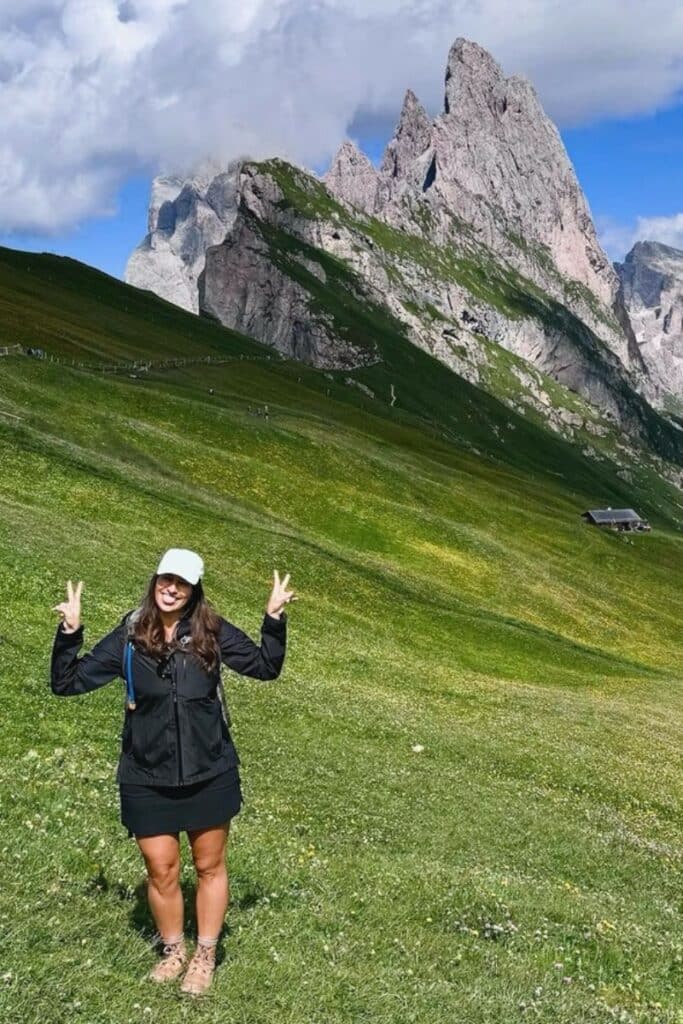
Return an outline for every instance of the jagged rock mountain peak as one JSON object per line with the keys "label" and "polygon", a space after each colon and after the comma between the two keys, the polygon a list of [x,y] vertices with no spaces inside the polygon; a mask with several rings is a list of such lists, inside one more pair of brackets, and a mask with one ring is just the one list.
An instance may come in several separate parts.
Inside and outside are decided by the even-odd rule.
{"label": "jagged rock mountain peak", "polygon": [[408,89],[405,95],[393,141],[398,140],[402,142],[413,141],[412,156],[418,156],[430,145],[433,126],[433,121],[413,91]]}
{"label": "jagged rock mountain peak", "polygon": [[433,122],[413,91],[409,89],[406,94],[394,137],[386,147],[380,170],[382,175],[392,181],[408,181],[415,178],[414,167],[415,161],[425,162],[425,154],[431,150]]}
{"label": "jagged rock mountain peak", "polygon": [[631,306],[638,302],[647,307],[656,307],[660,300],[662,291],[676,285],[677,279],[679,285],[683,283],[683,251],[655,241],[638,241],[626,256],[622,264],[614,264],[622,283],[625,301]]}
{"label": "jagged rock mountain peak", "polygon": [[487,100],[498,84],[504,80],[503,71],[491,54],[476,43],[459,36],[452,46],[448,56],[445,75],[444,113],[448,115],[460,106],[466,93],[477,102],[481,99]]}
{"label": "jagged rock mountain peak", "polygon": [[650,240],[642,240],[635,243],[626,259],[641,254],[647,254],[657,256],[669,257],[678,260],[683,259],[683,250],[658,241]]}
{"label": "jagged rock mountain peak", "polygon": [[426,127],[431,127],[431,120],[422,104],[412,89],[408,88],[405,94],[398,125],[399,131],[406,122],[412,123],[417,120],[424,122]]}
{"label": "jagged rock mountain peak", "polygon": [[[618,293],[618,281],[610,262],[599,245],[589,210],[557,129],[544,112],[531,83],[517,75],[507,77],[495,59],[478,44],[459,37],[450,49],[446,71],[444,113],[432,121],[411,90],[406,95],[394,138],[388,144],[380,171],[380,180],[374,211],[378,215],[409,230],[410,203],[406,204],[406,193],[427,194],[435,217],[430,220],[429,230],[439,243],[447,243],[453,227],[453,215],[471,226],[479,240],[501,255],[528,276],[560,297],[561,288],[546,267],[554,264],[557,276],[578,282],[595,295],[613,322],[609,342],[626,364],[641,369],[637,351],[631,351],[611,312]],[[341,175],[326,182],[334,195],[344,199],[349,190]],[[576,302],[576,314],[588,317],[590,304]]]}
{"label": "jagged rock mountain peak", "polygon": [[329,169],[323,178],[324,183],[335,196],[371,214],[374,212],[379,178],[375,167],[366,155],[350,140],[345,140],[340,147]]}
{"label": "jagged rock mountain peak", "polygon": [[494,221],[502,222],[506,230],[546,248],[560,273],[581,282],[610,307],[618,287],[611,265],[599,246],[588,207],[556,127],[545,114],[531,83],[518,76],[506,77],[497,62],[477,44],[459,38],[450,50],[446,79],[446,110],[435,126],[436,184],[446,202],[480,230],[499,249],[501,240]]}
{"label": "jagged rock mountain peak", "polygon": [[625,264],[635,264],[656,263],[663,266],[671,265],[674,269],[683,262],[683,250],[671,246],[660,242],[649,240],[642,240],[635,243],[624,259]]}
{"label": "jagged rock mountain peak", "polygon": [[[445,77],[444,115],[457,114],[465,104],[472,104],[482,113],[488,113],[494,117],[500,117],[510,111],[516,115],[525,114],[532,117],[545,116],[533,85],[523,77],[515,75],[506,77],[501,67],[491,54],[476,43],[460,37],[455,41],[449,53]],[[551,127],[556,135],[556,130],[551,122]]]}
{"label": "jagged rock mountain peak", "polygon": [[373,166],[370,160],[354,142],[346,138],[340,146],[332,162],[326,177],[337,173],[347,167],[354,168],[359,166],[364,168]]}
{"label": "jagged rock mountain peak", "polygon": [[[629,369],[643,376],[646,370],[619,304],[619,283],[612,265],[599,244],[588,206],[556,127],[545,114],[532,85],[520,76],[507,77],[493,57],[477,44],[460,37],[450,49],[446,71],[444,113],[432,120],[411,91],[406,96],[394,138],[388,144],[380,170],[374,213],[391,224],[414,233],[427,232],[430,241],[462,248],[462,226],[468,226],[470,237],[484,245],[569,308],[601,336]],[[343,199],[346,185],[340,179],[328,186],[334,195]],[[431,215],[425,218],[423,200],[428,203]]]}
{"label": "jagged rock mountain peak", "polygon": [[635,244],[622,263],[614,264],[620,279],[624,305],[630,318],[640,351],[652,377],[662,394],[674,397],[679,403],[683,403],[683,251],[655,241],[640,241]]}

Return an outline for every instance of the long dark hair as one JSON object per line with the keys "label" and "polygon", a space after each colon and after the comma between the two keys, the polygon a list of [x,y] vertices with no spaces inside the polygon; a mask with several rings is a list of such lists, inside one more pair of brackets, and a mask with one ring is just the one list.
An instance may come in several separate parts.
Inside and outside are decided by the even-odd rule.
{"label": "long dark hair", "polygon": [[[205,596],[201,580],[193,588],[190,598],[182,613],[181,618],[189,619],[191,640],[190,649],[202,662],[207,670],[212,671],[219,665],[218,635],[220,624],[220,619]],[[156,583],[158,576],[154,573],[139,607],[135,612],[133,632],[135,642],[153,657],[160,659],[168,653],[169,646],[165,639],[162,618],[154,596]],[[170,647],[176,646],[175,640]]]}

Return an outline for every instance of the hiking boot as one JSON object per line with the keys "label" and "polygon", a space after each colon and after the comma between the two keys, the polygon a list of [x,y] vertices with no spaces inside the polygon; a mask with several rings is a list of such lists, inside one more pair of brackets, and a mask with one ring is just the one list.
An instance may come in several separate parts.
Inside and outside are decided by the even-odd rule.
{"label": "hiking boot", "polygon": [[163,982],[175,980],[184,970],[187,960],[187,954],[184,939],[163,945],[161,958],[148,977],[155,982]]}
{"label": "hiking boot", "polygon": [[181,986],[181,991],[187,994],[200,995],[206,992],[212,983],[215,966],[215,959],[216,947],[199,944],[190,962]]}

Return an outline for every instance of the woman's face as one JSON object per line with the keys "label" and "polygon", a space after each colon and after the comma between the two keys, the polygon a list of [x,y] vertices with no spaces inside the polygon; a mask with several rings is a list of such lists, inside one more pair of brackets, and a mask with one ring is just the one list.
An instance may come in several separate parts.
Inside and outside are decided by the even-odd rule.
{"label": "woman's face", "polygon": [[154,595],[157,606],[161,612],[169,613],[181,611],[187,604],[190,599],[193,590],[192,585],[180,577],[172,574],[164,574],[157,577],[155,585]]}

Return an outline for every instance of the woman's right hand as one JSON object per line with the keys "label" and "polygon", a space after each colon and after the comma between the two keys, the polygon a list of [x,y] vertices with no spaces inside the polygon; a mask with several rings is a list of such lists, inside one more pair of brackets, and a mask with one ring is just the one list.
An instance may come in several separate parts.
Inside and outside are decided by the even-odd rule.
{"label": "woman's right hand", "polygon": [[52,610],[57,611],[61,615],[62,627],[63,631],[67,633],[75,632],[80,626],[81,602],[81,596],[83,585],[82,581],[78,582],[75,589],[71,580],[67,581],[67,600],[55,606]]}

